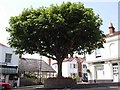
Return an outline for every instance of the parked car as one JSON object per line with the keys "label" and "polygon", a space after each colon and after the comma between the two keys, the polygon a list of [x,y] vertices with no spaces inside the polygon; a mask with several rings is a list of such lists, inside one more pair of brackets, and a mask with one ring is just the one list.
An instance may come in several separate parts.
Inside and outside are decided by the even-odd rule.
{"label": "parked car", "polygon": [[6,82],[0,82],[0,90],[6,90],[11,88],[11,84]]}

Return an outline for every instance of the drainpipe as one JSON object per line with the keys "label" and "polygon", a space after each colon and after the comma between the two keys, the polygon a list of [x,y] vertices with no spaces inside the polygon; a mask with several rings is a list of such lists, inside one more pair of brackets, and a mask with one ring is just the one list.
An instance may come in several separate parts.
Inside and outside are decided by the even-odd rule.
{"label": "drainpipe", "polygon": [[118,62],[118,82],[120,82],[120,62]]}

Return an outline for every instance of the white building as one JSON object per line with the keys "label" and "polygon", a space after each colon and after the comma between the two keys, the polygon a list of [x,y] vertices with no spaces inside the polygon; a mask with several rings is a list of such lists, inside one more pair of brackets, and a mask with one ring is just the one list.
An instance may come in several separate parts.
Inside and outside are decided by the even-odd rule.
{"label": "white building", "polygon": [[11,83],[13,86],[14,81],[17,80],[18,65],[19,60],[19,56],[17,55],[15,55],[14,49],[11,48],[4,45],[0,43],[0,80],[2,81]]}
{"label": "white building", "polygon": [[96,49],[92,54],[88,55],[86,55],[86,62],[88,66],[89,71],[90,71],[88,75],[88,78],[90,82],[120,82],[120,54],[119,52],[120,48],[119,50],[120,40],[120,31],[115,31],[115,29],[112,24],[111,22],[109,29],[110,33],[106,35],[106,43],[104,44],[104,48],[100,49]]}
{"label": "white building", "polygon": [[[71,57],[69,58],[65,58],[62,64],[62,75],[65,77],[70,77],[75,78],[80,80],[82,76],[82,63],[85,59],[85,57],[81,58],[82,57],[72,57],[74,58]],[[57,63],[53,63],[52,66],[57,73],[58,71],[58,67]]]}

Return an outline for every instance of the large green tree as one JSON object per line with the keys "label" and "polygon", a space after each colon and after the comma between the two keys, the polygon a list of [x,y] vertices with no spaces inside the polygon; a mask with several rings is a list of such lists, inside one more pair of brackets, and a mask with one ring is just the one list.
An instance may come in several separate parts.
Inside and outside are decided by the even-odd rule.
{"label": "large green tree", "polygon": [[66,2],[68,3],[63,3],[60,5],[52,5],[49,7],[43,7],[36,9],[31,8],[29,9],[24,9],[22,13],[21,14],[17,16],[11,17],[9,22],[10,26],[6,29],[10,34],[9,41],[9,45],[12,47],[16,48],[16,52],[20,54],[25,53],[33,54],[35,53],[39,53],[39,54],[47,57],[57,61],[58,67],[58,77],[62,77],[62,63],[65,57],[67,57],[69,53],[71,56],[74,52],[78,52],[80,54],[87,53],[91,53],[92,50],[103,47],[103,44],[105,41],[103,32],[100,29],[101,24],[102,26],[102,21],[100,17],[93,12],[93,9],[89,8],[85,8],[83,4],[79,2],[80,3],[76,3]]}

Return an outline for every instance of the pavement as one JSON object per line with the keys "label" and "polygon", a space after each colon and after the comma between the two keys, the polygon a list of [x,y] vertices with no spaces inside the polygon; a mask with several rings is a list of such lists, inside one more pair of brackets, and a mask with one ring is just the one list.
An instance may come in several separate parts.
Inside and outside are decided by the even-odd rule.
{"label": "pavement", "polygon": [[44,88],[44,85],[36,85],[30,86],[26,86],[14,88],[10,89],[12,90],[120,90],[120,83],[105,83],[97,84],[99,83],[94,84],[96,83],[92,84],[88,84],[84,83],[86,84],[79,84],[75,87],[71,88],[57,89],[58,88],[54,89],[48,88]]}
{"label": "pavement", "polygon": [[35,90],[37,88],[43,88],[45,86],[43,85],[35,85],[31,86],[24,86],[13,88],[10,89],[12,90]]}
{"label": "pavement", "polygon": [[20,88],[12,89],[10,90],[120,90],[120,87],[102,87],[90,88],[78,89],[72,89],[68,88],[64,89],[52,89],[40,88],[38,89],[31,87],[32,88],[28,87],[26,88],[25,86],[24,88]]}

